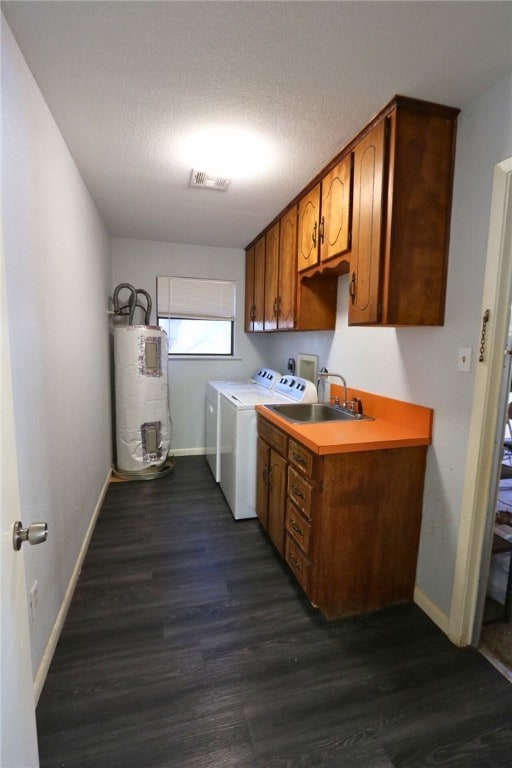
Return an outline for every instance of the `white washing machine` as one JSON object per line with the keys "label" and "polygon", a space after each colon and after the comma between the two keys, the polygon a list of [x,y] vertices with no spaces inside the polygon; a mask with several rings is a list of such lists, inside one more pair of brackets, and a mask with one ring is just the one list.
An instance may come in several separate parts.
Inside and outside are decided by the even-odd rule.
{"label": "white washing machine", "polygon": [[207,382],[205,424],[205,450],[208,463],[216,482],[220,481],[221,473],[220,450],[221,431],[220,416],[220,400],[222,392],[231,390],[252,391],[261,394],[267,394],[281,378],[281,374],[269,368],[258,368],[250,379],[240,380],[225,380],[211,381]]}
{"label": "white washing machine", "polygon": [[226,390],[221,393],[220,406],[221,436],[221,466],[220,485],[235,520],[256,517],[257,423],[256,405],[292,402],[317,402],[318,398],[316,387],[311,381],[291,375],[287,375],[280,378],[273,388],[264,394],[248,390]]}

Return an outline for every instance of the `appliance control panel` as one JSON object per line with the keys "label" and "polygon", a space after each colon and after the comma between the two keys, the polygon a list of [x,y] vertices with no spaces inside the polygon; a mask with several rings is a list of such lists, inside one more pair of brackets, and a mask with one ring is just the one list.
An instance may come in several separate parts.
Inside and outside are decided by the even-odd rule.
{"label": "appliance control panel", "polygon": [[273,392],[277,395],[282,395],[296,402],[302,402],[306,403],[317,402],[318,399],[317,390],[312,381],[296,376],[288,374],[280,377],[279,381],[274,385]]}
{"label": "appliance control panel", "polygon": [[255,383],[267,389],[273,389],[282,377],[280,372],[267,368],[260,368],[256,371],[255,371],[252,378]]}

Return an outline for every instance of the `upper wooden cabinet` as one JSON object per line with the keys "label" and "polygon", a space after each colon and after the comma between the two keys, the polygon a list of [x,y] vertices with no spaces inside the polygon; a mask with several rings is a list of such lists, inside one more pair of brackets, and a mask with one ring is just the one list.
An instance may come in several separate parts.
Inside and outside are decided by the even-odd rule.
{"label": "upper wooden cabinet", "polygon": [[335,328],[337,293],[337,279],[334,275],[329,277],[315,276],[298,280],[296,264],[297,252],[297,206],[292,206],[246,253],[246,287],[245,332],[296,330],[331,330]]}
{"label": "upper wooden cabinet", "polygon": [[245,320],[244,327],[246,332],[260,331],[264,331],[264,306],[265,284],[265,236],[262,236],[252,247],[247,249],[246,254],[245,289]]}
{"label": "upper wooden cabinet", "polygon": [[344,157],[298,202],[298,239],[297,268],[299,272],[313,268],[320,263],[324,263],[348,251],[350,247],[350,236],[352,179],[352,156],[350,152]]}
{"label": "upper wooden cabinet", "polygon": [[266,233],[265,272],[264,327],[264,331],[293,329],[295,321],[296,291],[296,224],[297,212],[295,207],[285,214],[280,221],[273,225]]}
{"label": "upper wooden cabinet", "polygon": [[349,152],[321,181],[321,209],[319,233],[320,262],[324,263],[348,251],[350,247],[351,232],[352,166],[353,157]]}
{"label": "upper wooden cabinet", "polygon": [[320,208],[320,184],[318,184],[298,202],[298,212],[297,239],[298,243],[297,258],[297,266],[298,272],[314,266],[318,263],[318,255]]}
{"label": "upper wooden cabinet", "polygon": [[[455,144],[457,109],[397,96],[354,138],[247,250],[248,271],[252,268],[253,282],[248,279],[249,323],[246,317],[246,330],[321,330],[335,328],[337,276],[349,272],[350,297],[348,315],[350,325],[443,325],[444,313]],[[266,249],[267,274],[258,273],[258,246]],[[293,252],[295,278],[286,279],[279,277],[290,274]],[[267,280],[265,300],[260,294]],[[296,214],[296,235],[292,232]]]}
{"label": "upper wooden cabinet", "polygon": [[295,325],[296,292],[297,282],[296,256],[297,248],[297,207],[293,206],[280,220],[279,250],[278,311],[278,330],[289,330],[294,329]]}
{"label": "upper wooden cabinet", "polygon": [[245,332],[249,332],[253,331],[254,299],[254,276],[255,254],[255,245],[246,250],[245,269],[245,304],[244,327]]}
{"label": "upper wooden cabinet", "polygon": [[279,285],[279,221],[265,234],[265,271],[264,294],[264,330],[276,330],[278,323]]}
{"label": "upper wooden cabinet", "polygon": [[350,261],[350,291],[349,322],[353,324],[363,321],[370,323],[379,321],[380,314],[380,279],[383,221],[384,168],[386,121],[383,120],[359,142],[354,151],[354,211],[352,235],[352,249]]}
{"label": "upper wooden cabinet", "polygon": [[444,317],[456,126],[458,110],[398,98],[391,108],[354,147],[354,186],[349,315],[349,325],[443,325]]}

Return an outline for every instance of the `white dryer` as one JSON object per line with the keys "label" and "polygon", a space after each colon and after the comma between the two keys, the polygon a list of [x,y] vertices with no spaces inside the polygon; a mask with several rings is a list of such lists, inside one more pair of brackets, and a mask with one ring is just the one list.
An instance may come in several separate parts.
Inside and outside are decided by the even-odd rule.
{"label": "white dryer", "polygon": [[220,485],[235,520],[256,517],[257,421],[256,405],[292,402],[317,402],[318,398],[316,388],[313,382],[291,375],[287,375],[280,378],[273,388],[264,393],[247,390],[226,390],[221,393],[220,404],[221,438],[221,459]]}
{"label": "white dryer", "polygon": [[216,482],[220,481],[221,472],[220,453],[220,436],[221,432],[220,415],[220,400],[222,392],[231,390],[250,391],[260,394],[267,394],[281,378],[281,374],[269,368],[261,368],[256,370],[251,379],[239,380],[219,380],[207,382],[205,425],[205,449],[207,461]]}

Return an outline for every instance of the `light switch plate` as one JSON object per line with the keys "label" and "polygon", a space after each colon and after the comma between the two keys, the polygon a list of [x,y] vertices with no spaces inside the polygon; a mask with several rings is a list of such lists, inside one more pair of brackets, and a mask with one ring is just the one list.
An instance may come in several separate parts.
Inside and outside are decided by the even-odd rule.
{"label": "light switch plate", "polygon": [[472,351],[472,347],[461,347],[458,351],[457,370],[460,372],[470,372],[471,368]]}

